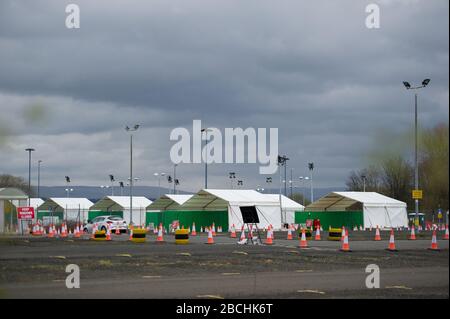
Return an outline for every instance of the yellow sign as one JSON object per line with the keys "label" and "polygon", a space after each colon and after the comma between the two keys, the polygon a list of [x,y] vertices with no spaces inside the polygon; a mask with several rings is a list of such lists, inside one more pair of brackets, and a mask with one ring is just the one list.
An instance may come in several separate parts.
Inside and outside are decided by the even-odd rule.
{"label": "yellow sign", "polygon": [[415,199],[421,199],[423,198],[423,194],[422,190],[413,190],[412,193],[412,198]]}

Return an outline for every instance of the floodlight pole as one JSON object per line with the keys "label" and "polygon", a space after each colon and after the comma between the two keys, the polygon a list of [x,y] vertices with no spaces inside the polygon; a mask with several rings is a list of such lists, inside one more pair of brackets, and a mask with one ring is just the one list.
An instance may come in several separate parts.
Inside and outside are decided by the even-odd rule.
{"label": "floodlight pole", "polygon": [[[415,145],[414,164],[415,162],[414,185],[416,191],[419,187],[419,183],[418,181],[419,177],[418,166],[418,96],[417,91],[414,96],[415,100],[415,113],[414,117],[415,135]],[[417,90],[426,87],[429,83],[431,79],[425,79],[420,86],[413,87],[407,82],[403,82],[403,83],[407,90]],[[419,213],[419,199],[415,199],[415,220],[417,221]]]}
{"label": "floodlight pole", "polygon": [[130,224],[132,224],[133,212],[133,202],[132,204],[133,196],[133,133],[131,133],[138,130],[139,126],[140,125],[136,125],[132,128],[128,127],[127,125],[126,130],[126,131],[131,132],[130,135],[130,181],[129,185],[130,189],[130,194],[129,198],[130,202]]}
{"label": "floodlight pole", "polygon": [[37,193],[37,197],[40,198],[40,168],[42,161],[43,160],[38,160],[38,180]]}
{"label": "floodlight pole", "polygon": [[35,149],[31,148],[26,148],[28,149],[24,149],[29,153],[28,173],[28,205],[30,206],[31,188],[31,152],[35,151]]}

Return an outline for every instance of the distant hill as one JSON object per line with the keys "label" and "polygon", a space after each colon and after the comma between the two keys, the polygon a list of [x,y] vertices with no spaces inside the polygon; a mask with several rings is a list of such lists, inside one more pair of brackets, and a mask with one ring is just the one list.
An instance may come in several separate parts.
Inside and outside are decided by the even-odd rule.
{"label": "distant hill", "polygon": [[[111,188],[103,189],[99,187],[87,186],[71,186],[72,192],[70,192],[70,197],[80,197],[87,198],[94,202],[101,198],[112,194]],[[159,197],[159,194],[171,193],[174,189],[161,188],[160,191],[158,187],[150,186],[133,186],[133,195],[138,196],[143,196],[148,198],[152,201]],[[64,190],[68,187],[62,186],[40,186],[40,197],[45,199],[51,197],[66,197],[68,193]],[[314,197],[317,199],[333,191],[345,191],[344,187],[330,187],[326,188],[314,188]],[[129,196],[129,189],[127,186],[122,190],[117,185],[114,189],[114,195],[118,196],[122,195],[121,190],[123,192],[123,196]],[[263,193],[270,193],[277,194],[280,190],[274,188],[270,189],[266,189]],[[305,187],[304,191],[305,197],[309,199],[310,195],[310,189]],[[181,190],[177,190],[177,194],[190,194],[192,193]],[[302,193],[302,189],[297,189],[293,192]],[[287,192],[288,197],[290,194],[290,190],[288,187]]]}
{"label": "distant hill", "polygon": [[[71,186],[69,187],[74,190],[70,193],[70,197],[80,197],[87,198],[94,202],[106,196],[112,195],[112,191],[111,188],[103,189],[99,187],[87,186]],[[143,196],[153,201],[160,196],[158,195],[173,192],[173,189],[161,188],[160,193],[158,187],[148,186],[133,186],[133,196]],[[68,187],[62,186],[40,186],[40,198],[59,197],[66,197],[68,193],[64,190]],[[129,196],[129,188],[124,186],[123,190],[117,185],[114,189],[114,196]],[[176,192],[179,194],[189,194],[189,193],[181,190]]]}

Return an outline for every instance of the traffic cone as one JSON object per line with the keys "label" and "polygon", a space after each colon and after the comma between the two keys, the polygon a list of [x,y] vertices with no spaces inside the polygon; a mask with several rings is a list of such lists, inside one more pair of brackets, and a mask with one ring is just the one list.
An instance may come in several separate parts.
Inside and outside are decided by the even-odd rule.
{"label": "traffic cone", "polygon": [[75,238],[79,238],[80,236],[80,228],[78,224],[77,225],[75,229],[75,233],[74,236]]}
{"label": "traffic cone", "polygon": [[350,252],[351,251],[350,248],[349,243],[348,230],[347,230],[344,236],[344,239],[342,243],[342,247],[341,247],[340,251],[346,252]]}
{"label": "traffic cone", "polygon": [[160,226],[158,231],[157,242],[164,242],[163,235],[163,233],[162,226]]}
{"label": "traffic cone", "polygon": [[129,240],[132,241],[133,239],[133,227],[130,227],[129,232]]}
{"label": "traffic cone", "polygon": [[305,229],[302,228],[302,232],[300,242],[300,248],[307,248],[308,246],[307,242],[306,237]]}
{"label": "traffic cone", "polygon": [[84,229],[83,224],[81,224],[79,230],[80,236],[84,234],[84,232],[83,227]]}
{"label": "traffic cone", "polygon": [[111,241],[111,234],[110,225],[107,226],[106,235],[106,241]]}
{"label": "traffic cone", "polygon": [[236,232],[235,225],[233,224],[231,228],[230,238],[235,238],[237,237]]}
{"label": "traffic cone", "polygon": [[292,225],[290,225],[288,229],[287,238],[287,240],[291,240],[293,239],[292,230]]}
{"label": "traffic cone", "polygon": [[49,227],[48,237],[47,235],[48,238],[53,238],[54,236],[53,228],[51,224]]}
{"label": "traffic cone", "polygon": [[192,225],[192,229],[191,236],[195,236],[198,234],[196,232],[195,221]]}
{"label": "traffic cone", "polygon": [[265,244],[267,245],[271,245],[273,244],[272,233],[272,229],[271,231],[270,227],[268,227],[267,234],[267,236]]}
{"label": "traffic cone", "polygon": [[245,240],[246,238],[244,226],[242,226],[241,230],[240,241]]}
{"label": "traffic cone", "polygon": [[212,231],[212,236],[216,236],[216,232],[215,223],[213,223],[212,226],[211,233]]}
{"label": "traffic cone", "polygon": [[409,238],[407,239],[412,240],[416,240],[415,231],[415,227],[413,224],[411,228],[411,233]]}
{"label": "traffic cone", "polygon": [[436,234],[436,230],[434,230],[432,236],[432,240],[431,247],[428,249],[431,250],[439,251],[438,245],[437,242]]}
{"label": "traffic cone", "polygon": [[68,236],[67,231],[67,227],[65,223],[63,223],[61,227],[61,237],[64,238]]}
{"label": "traffic cone", "polygon": [[319,227],[317,227],[316,230],[315,236],[315,240],[320,241],[321,239],[321,237]]}
{"label": "traffic cone", "polygon": [[207,244],[214,244],[213,233],[212,234],[212,229],[209,229],[208,234]]}
{"label": "traffic cone", "polygon": [[120,235],[121,234],[120,230],[118,226],[116,226],[115,233],[115,235]]}
{"label": "traffic cone", "polygon": [[444,240],[449,240],[449,232],[448,225],[446,225],[445,231]]}
{"label": "traffic cone", "polygon": [[395,241],[394,231],[392,228],[391,231],[390,235],[389,244],[387,250],[390,251],[398,251],[396,250]]}
{"label": "traffic cone", "polygon": [[377,225],[376,230],[375,239],[373,240],[377,241],[381,241],[380,231],[378,226]]}
{"label": "traffic cone", "polygon": [[346,231],[346,230],[345,226],[342,226],[341,239],[341,241],[343,241],[345,237]]}

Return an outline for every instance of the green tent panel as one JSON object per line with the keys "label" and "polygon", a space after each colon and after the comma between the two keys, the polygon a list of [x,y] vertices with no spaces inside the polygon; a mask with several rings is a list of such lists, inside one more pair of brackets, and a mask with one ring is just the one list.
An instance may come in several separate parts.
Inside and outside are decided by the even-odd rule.
{"label": "green tent panel", "polygon": [[146,212],[146,220],[145,224],[148,225],[152,222],[155,227],[158,226],[161,222],[162,224],[162,212]]}
{"label": "green tent panel", "polygon": [[37,213],[37,217],[39,220],[43,220],[45,216],[46,217],[51,217],[51,216],[59,218],[60,221],[64,219],[64,213],[62,212],[53,212],[53,213],[49,211],[38,211]]}
{"label": "green tent panel", "polygon": [[358,227],[364,224],[363,211],[314,211],[310,212],[306,211],[296,211],[295,214],[295,224],[304,224],[309,219],[319,219],[322,227],[325,230],[330,227],[340,227],[344,226],[348,228]]}
{"label": "green tent panel", "polygon": [[164,228],[168,229],[172,222],[178,220],[180,224],[180,227],[184,226],[185,228],[192,227],[192,224],[195,223],[197,232],[202,227],[210,226],[214,223],[217,229],[220,225],[225,232],[228,228],[228,210],[218,211],[184,211],[170,210],[158,213],[151,212],[147,212],[146,224],[152,222],[156,225],[162,223]]}
{"label": "green tent panel", "polygon": [[110,215],[119,216],[123,218],[123,212],[121,211],[100,211],[96,210],[94,211],[89,211],[88,214],[88,220],[91,220],[99,216],[108,216]]}

